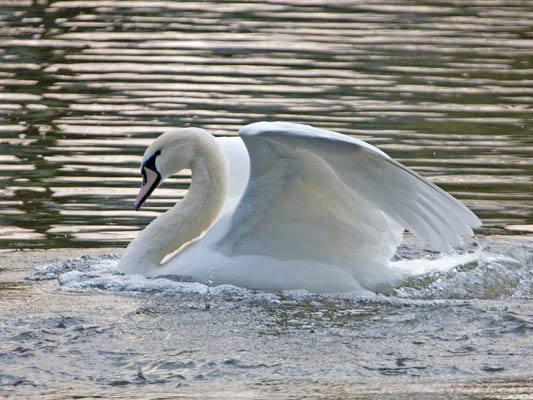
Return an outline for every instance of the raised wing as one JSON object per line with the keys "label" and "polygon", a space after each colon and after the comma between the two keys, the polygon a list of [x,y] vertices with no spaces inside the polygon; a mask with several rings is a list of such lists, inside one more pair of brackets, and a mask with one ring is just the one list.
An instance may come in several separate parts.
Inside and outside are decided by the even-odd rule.
{"label": "raised wing", "polygon": [[234,213],[231,228],[219,245],[222,250],[231,255],[246,254],[261,254],[282,259],[316,260],[337,265],[347,265],[359,261],[383,263],[392,257],[402,238],[403,227],[429,242],[436,250],[445,250],[462,244],[461,236],[471,236],[473,227],[481,226],[479,219],[460,202],[438,187],[392,159],[380,150],[362,141],[333,132],[298,124],[275,122],[260,122],[243,127],[239,133],[247,148],[250,159],[250,176],[246,190]]}

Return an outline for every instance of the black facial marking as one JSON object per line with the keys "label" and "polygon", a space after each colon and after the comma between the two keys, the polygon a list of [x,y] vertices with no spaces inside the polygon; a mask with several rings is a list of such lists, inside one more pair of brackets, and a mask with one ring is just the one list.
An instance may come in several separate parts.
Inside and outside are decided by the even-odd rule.
{"label": "black facial marking", "polygon": [[143,177],[143,186],[146,182],[146,178],[147,180],[146,174],[144,169],[147,168],[155,172],[159,173],[157,170],[155,162],[156,161],[156,157],[161,154],[161,150],[157,150],[153,155],[142,164],[141,169],[141,173]]}
{"label": "black facial marking", "polygon": [[161,154],[161,150],[157,150],[152,156],[145,161],[141,167],[141,170],[145,169],[143,168],[148,168],[156,172],[158,172],[155,164],[156,158],[158,156]]}

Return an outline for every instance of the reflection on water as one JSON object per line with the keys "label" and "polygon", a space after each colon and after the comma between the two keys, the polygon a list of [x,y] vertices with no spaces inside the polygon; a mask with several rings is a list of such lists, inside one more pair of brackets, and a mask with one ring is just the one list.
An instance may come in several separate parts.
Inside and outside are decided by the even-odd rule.
{"label": "reflection on water", "polygon": [[169,127],[201,126],[219,135],[234,135],[241,125],[258,120],[282,120],[307,123],[353,135],[379,146],[464,200],[485,221],[484,233],[521,233],[533,230],[533,137],[531,130],[533,91],[533,7],[525,1],[508,1],[503,7],[492,2],[345,1],[323,6],[318,2],[272,2],[160,1],[156,2],[80,1],[0,1],[0,212],[2,216],[0,247],[55,247],[126,243],[157,212],[170,206],[187,188],[188,176],[178,176],[156,192],[143,214],[130,212],[139,181],[138,166],[143,149],[153,138]]}

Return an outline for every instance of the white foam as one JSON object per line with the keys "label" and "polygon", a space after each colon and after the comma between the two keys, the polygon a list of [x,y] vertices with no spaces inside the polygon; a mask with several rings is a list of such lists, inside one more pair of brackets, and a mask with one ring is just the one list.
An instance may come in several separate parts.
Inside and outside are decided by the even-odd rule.
{"label": "white foam", "polygon": [[[531,298],[533,294],[533,267],[525,261],[510,256],[482,251],[469,261],[468,257],[455,259],[456,261],[461,260],[466,262],[457,264],[451,268],[435,269],[425,274],[415,276],[395,291],[398,297],[414,299],[476,299]],[[447,266],[447,260],[443,260],[443,266]]]}
{"label": "white foam", "polygon": [[203,294],[207,293],[207,286],[200,283],[175,282],[164,278],[148,279],[138,275],[117,275],[104,273],[96,276],[95,275],[77,271],[71,271],[60,275],[59,280],[60,284],[67,290],[81,291],[88,290],[98,290],[118,292],[131,292],[154,293],[168,294],[177,293],[186,293]]}
{"label": "white foam", "polygon": [[484,250],[480,249],[474,252],[461,254],[459,253],[444,255],[437,258],[422,258],[410,260],[402,260],[391,263],[394,267],[399,269],[407,275],[405,276],[414,276],[421,275],[438,271],[439,272],[445,272],[462,265],[466,265],[471,263],[478,262],[481,258]]}
{"label": "white foam", "polygon": [[480,249],[470,253],[448,255],[436,258],[421,258],[410,260],[401,260],[393,263],[394,267],[402,270],[407,279],[399,288],[383,288],[385,294],[362,290],[347,293],[325,294],[320,295],[304,290],[287,290],[280,292],[267,292],[247,289],[230,285],[222,285],[214,287],[198,282],[186,282],[167,277],[148,278],[138,275],[121,275],[117,269],[118,261],[116,256],[84,257],[41,267],[30,279],[38,280],[57,279],[63,290],[72,291],[95,291],[133,293],[148,293],[162,295],[192,295],[203,296],[208,295],[236,301],[241,300],[279,304],[320,303],[326,301],[370,302],[384,304],[402,304],[455,299],[460,300],[479,298],[499,298],[508,297],[529,298],[533,297],[533,268],[530,257],[531,247],[527,246],[508,247],[508,244],[500,249],[491,242],[491,251]]}

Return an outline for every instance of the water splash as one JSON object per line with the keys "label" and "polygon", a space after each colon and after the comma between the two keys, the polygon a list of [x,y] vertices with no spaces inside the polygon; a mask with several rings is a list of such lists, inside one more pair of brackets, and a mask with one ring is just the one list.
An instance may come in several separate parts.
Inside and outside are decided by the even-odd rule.
{"label": "water splash", "polygon": [[40,267],[28,280],[46,280],[57,279],[62,289],[68,291],[99,291],[121,293],[156,294],[162,296],[199,296],[204,302],[206,309],[210,308],[212,301],[218,298],[229,299],[233,301],[265,301],[270,304],[294,304],[316,302],[365,302],[406,304],[410,301],[468,300],[473,299],[502,299],[507,298],[528,299],[533,297],[533,261],[530,255],[531,244],[512,244],[506,241],[502,242],[485,240],[483,248],[473,252],[437,257],[414,247],[403,246],[399,253],[409,257],[395,261],[396,266],[407,269],[411,268],[413,276],[407,279],[398,287],[376,293],[364,290],[346,293],[326,294],[315,294],[305,290],[287,290],[279,292],[269,292],[247,289],[230,285],[212,286],[212,282],[201,283],[188,281],[187,277],[167,276],[150,279],[137,275],[123,275],[117,270],[118,258],[113,255],[94,257],[82,257],[61,263],[56,263]]}

